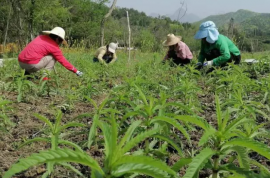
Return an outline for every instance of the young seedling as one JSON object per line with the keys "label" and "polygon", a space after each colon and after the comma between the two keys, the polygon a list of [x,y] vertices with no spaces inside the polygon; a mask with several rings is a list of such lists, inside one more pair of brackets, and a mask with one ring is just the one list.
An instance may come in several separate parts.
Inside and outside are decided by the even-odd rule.
{"label": "young seedling", "polygon": [[[61,111],[58,110],[55,119],[54,123],[52,122],[47,118],[43,116],[38,114],[34,114],[34,116],[44,123],[49,127],[49,132],[51,133],[47,136],[45,137],[39,137],[29,140],[28,140],[19,146],[19,148],[25,146],[34,142],[45,142],[50,143],[51,147],[51,150],[54,151],[58,150],[60,145],[63,145],[74,148],[77,152],[83,152],[83,151],[79,146],[72,142],[65,140],[63,140],[60,136],[60,134],[64,132],[67,129],[73,127],[84,127],[85,125],[80,123],[72,122],[70,122],[64,125],[61,125],[61,120],[63,115]],[[73,171],[79,175],[82,176],[82,172],[81,174],[77,169],[63,161],[64,162],[48,162],[47,165],[47,170],[43,175],[44,178],[52,174],[54,170],[54,166],[56,165],[60,165],[65,167]]]}

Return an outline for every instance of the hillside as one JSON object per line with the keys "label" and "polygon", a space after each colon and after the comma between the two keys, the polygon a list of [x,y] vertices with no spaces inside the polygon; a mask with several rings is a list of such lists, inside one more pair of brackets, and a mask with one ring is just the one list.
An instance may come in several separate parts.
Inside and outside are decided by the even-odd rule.
{"label": "hillside", "polygon": [[241,26],[243,30],[244,30],[248,33],[251,34],[251,33],[256,36],[266,36],[264,35],[270,36],[270,13],[264,13],[250,18],[242,22],[241,21]]}
{"label": "hillside", "polygon": [[200,16],[199,18],[197,15],[190,13],[183,14],[185,13],[185,10],[184,10],[180,8],[173,13],[173,14],[167,16],[169,17],[173,20],[178,20],[179,17],[180,18],[182,19],[179,19],[179,21],[183,23],[187,22],[192,23],[200,20]]}
{"label": "hillside", "polygon": [[248,19],[252,18],[257,16],[261,14],[259,13],[254,12],[247,10],[243,10],[241,9],[236,12],[232,12],[224,14],[218,15],[213,15],[205,18],[195,23],[199,23],[210,20],[215,22],[218,27],[220,27],[228,23],[232,17],[234,19],[235,23],[241,23]]}
{"label": "hillside", "polygon": [[[193,23],[199,21],[201,18],[194,14],[190,13],[188,13],[184,15],[185,11],[186,10],[184,10],[180,8],[177,10],[172,14],[166,14],[165,16],[170,18],[171,20],[175,20],[177,21],[180,17],[179,22],[183,23],[187,22],[189,23]],[[152,13],[148,16],[156,18],[156,17],[163,16],[160,14],[156,13]]]}

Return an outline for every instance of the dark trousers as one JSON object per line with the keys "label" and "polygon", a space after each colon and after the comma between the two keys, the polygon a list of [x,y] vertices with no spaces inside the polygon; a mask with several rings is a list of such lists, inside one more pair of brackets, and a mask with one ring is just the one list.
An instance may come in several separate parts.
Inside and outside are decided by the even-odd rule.
{"label": "dark trousers", "polygon": [[[241,55],[235,56],[235,55],[231,53],[231,58],[225,63],[220,65],[219,67],[223,68],[224,67],[228,66],[228,63],[235,62],[233,63],[237,65],[240,64],[241,60]],[[213,49],[210,53],[205,55],[207,61],[210,61],[220,56],[221,56],[221,54],[219,50],[215,49]],[[212,67],[208,69],[206,73],[207,73],[207,74],[212,72],[213,70],[214,72],[214,67]]]}
{"label": "dark trousers", "polygon": [[172,62],[177,65],[183,66],[191,63],[191,59],[182,59],[178,57],[177,56],[176,52],[173,50],[172,50],[168,52],[168,58],[171,59]]}
{"label": "dark trousers", "polygon": [[[113,57],[106,55],[105,56],[104,54],[103,59],[106,63],[110,63],[113,59]],[[93,62],[99,62],[98,58],[94,57],[93,60]]]}
{"label": "dark trousers", "polygon": [[[241,60],[241,55],[237,56],[235,56],[235,55],[231,53],[231,58],[225,63],[220,66],[220,67],[224,67],[227,66],[227,63],[235,62],[233,63],[237,65],[240,64]],[[219,50],[215,49],[213,49],[209,54],[205,54],[207,55],[205,56],[207,61],[210,61],[220,56],[221,56],[221,54]]]}

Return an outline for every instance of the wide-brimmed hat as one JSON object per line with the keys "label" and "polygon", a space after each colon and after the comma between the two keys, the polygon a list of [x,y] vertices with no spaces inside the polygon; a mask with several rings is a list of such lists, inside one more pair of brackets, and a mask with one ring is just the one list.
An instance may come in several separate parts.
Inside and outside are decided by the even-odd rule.
{"label": "wide-brimmed hat", "polygon": [[56,27],[50,31],[42,31],[42,33],[47,35],[52,34],[56,35],[62,39],[65,40],[65,30],[63,28],[59,27]]}
{"label": "wide-brimmed hat", "polygon": [[219,33],[217,28],[214,22],[210,21],[205,21],[207,22],[203,22],[200,26],[199,30],[194,37],[196,39],[201,39],[206,38],[206,39],[209,43],[213,43],[217,41],[218,39]]}
{"label": "wide-brimmed hat", "polygon": [[118,44],[116,43],[110,43],[108,47],[108,51],[114,54],[118,46]]}
{"label": "wide-brimmed hat", "polygon": [[178,43],[182,40],[182,37],[180,36],[176,36],[173,34],[168,34],[167,37],[167,41],[166,39],[163,43],[164,46],[170,46],[174,45]]}

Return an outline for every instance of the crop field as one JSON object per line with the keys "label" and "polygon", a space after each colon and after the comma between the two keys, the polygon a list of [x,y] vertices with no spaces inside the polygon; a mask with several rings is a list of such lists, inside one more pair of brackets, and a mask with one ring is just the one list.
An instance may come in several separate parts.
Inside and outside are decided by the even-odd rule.
{"label": "crop field", "polygon": [[255,58],[261,61],[252,65],[243,63],[238,66],[231,65],[225,69],[218,69],[207,75],[205,70],[199,71],[195,70],[195,63],[185,67],[177,67],[161,63],[164,54],[132,52],[130,62],[125,51],[118,53],[118,61],[114,64],[106,67],[92,62],[93,54],[86,50],[65,50],[64,54],[71,63],[84,73],[83,77],[78,77],[64,68],[60,64],[56,64],[56,72],[50,75],[51,80],[41,81],[42,72],[32,76],[25,76],[24,71],[20,69],[17,60],[6,60],[0,72],[0,177],[18,177],[22,178],[45,177],[89,177],[93,178],[136,177],[151,177],[164,178],[168,177],[199,178],[270,178],[270,64],[264,62],[270,61],[270,52],[243,54],[243,58]]}

